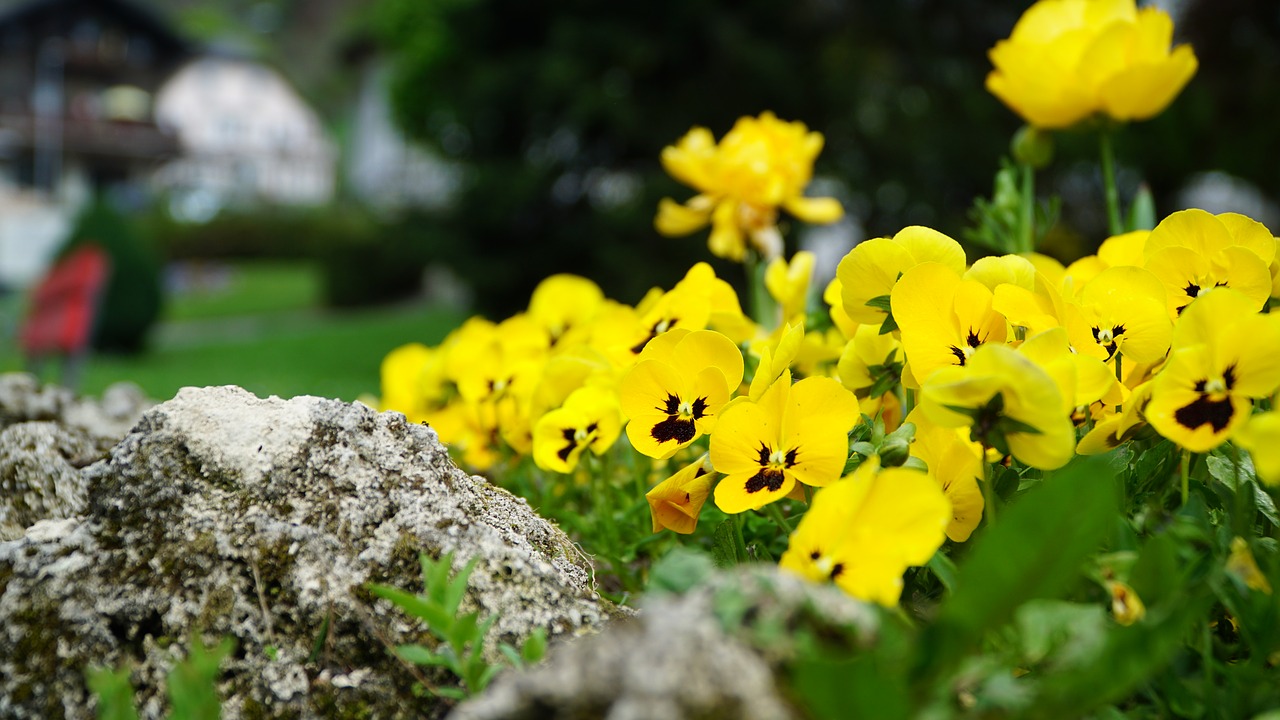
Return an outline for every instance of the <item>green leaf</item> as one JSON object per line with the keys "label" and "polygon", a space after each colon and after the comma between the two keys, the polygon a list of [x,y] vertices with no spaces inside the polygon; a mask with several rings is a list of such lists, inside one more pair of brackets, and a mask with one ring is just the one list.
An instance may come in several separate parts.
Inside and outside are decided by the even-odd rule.
{"label": "green leaf", "polygon": [[172,669],[167,678],[167,690],[171,707],[170,716],[171,720],[219,720],[221,713],[221,706],[216,689],[216,680],[221,675],[220,667],[222,662],[234,649],[234,639],[225,638],[216,646],[208,649],[201,640],[193,637],[187,658]]}
{"label": "green leaf", "polygon": [[519,652],[509,644],[503,643],[498,646],[499,652],[504,656],[512,667],[519,668],[523,666],[524,662]]}
{"label": "green leaf", "polygon": [[872,308],[880,310],[886,313],[891,313],[891,296],[887,294],[871,298],[865,302],[865,305]]}
{"label": "green leaf", "polygon": [[677,546],[656,562],[650,571],[649,582],[646,591],[651,592],[666,592],[681,594],[703,584],[714,572],[716,564],[710,556],[695,549]]}
{"label": "green leaf", "polygon": [[1156,224],[1156,212],[1153,194],[1149,186],[1145,182],[1140,184],[1138,190],[1133,199],[1126,222],[1126,227],[1128,231],[1143,230],[1152,230]]}
{"label": "green leaf", "polygon": [[456,614],[467,589],[469,579],[479,560],[479,556],[471,558],[464,567],[448,584],[444,592],[442,605],[445,611],[451,614]]}
{"label": "green leaf", "polygon": [[423,646],[414,644],[397,645],[396,654],[403,659],[418,665],[429,666],[446,666],[450,663],[447,658]]}
{"label": "green leaf", "polygon": [[313,642],[312,649],[307,660],[308,664],[317,662],[321,655],[326,644],[330,627],[330,616],[326,615],[316,636]]}
{"label": "green leaf", "polygon": [[890,312],[886,317],[879,329],[878,335],[882,335],[890,333],[899,328],[894,317]]}
{"label": "green leaf", "polygon": [[742,522],[740,515],[730,517],[718,525],[714,531],[713,538],[713,559],[717,567],[728,568],[747,562],[747,552],[739,528],[738,523]]}
{"label": "green leaf", "polygon": [[848,718],[873,718],[891,720],[911,717],[911,704],[905,674],[877,652],[851,658],[802,658],[795,663],[792,686],[808,716],[820,720],[844,720]]}
{"label": "green leaf", "polygon": [[927,566],[939,580],[949,593],[954,590],[956,574],[956,566],[948,556],[939,550],[933,556],[929,561]]}
{"label": "green leaf", "polygon": [[1100,604],[1086,605],[1056,600],[1038,600],[1026,603],[1016,611],[1015,616],[1025,660],[1031,663],[1039,663],[1053,655],[1054,667],[1077,666],[1091,661],[1101,650],[1105,640],[1108,623],[1106,609]]}
{"label": "green leaf", "polygon": [[440,697],[456,700],[463,700],[467,698],[467,693],[463,688],[449,687],[437,687],[430,690],[432,693]]}
{"label": "green leaf", "polygon": [[379,597],[389,600],[406,613],[424,621],[432,632],[437,634],[449,633],[454,623],[454,616],[447,612],[429,598],[418,595],[414,595],[394,587],[376,584],[366,585],[370,592]]}
{"label": "green leaf", "polygon": [[114,670],[107,668],[90,668],[86,673],[88,686],[97,698],[97,720],[137,720],[138,715],[134,702],[135,691],[130,681],[130,671],[126,668]]}
{"label": "green leaf", "polygon": [[474,612],[457,616],[449,636],[449,643],[461,654],[466,647],[477,642],[479,634],[478,613]]}
{"label": "green leaf", "polygon": [[953,666],[965,652],[979,645],[985,633],[1009,622],[1019,606],[1034,599],[1055,597],[1079,578],[1078,568],[1108,536],[1118,504],[1113,474],[1108,470],[1105,458],[1080,458],[1002,510],[1001,517],[974,542],[959,570],[952,596],[943,604],[936,622],[922,632],[916,672],[928,678]]}
{"label": "green leaf", "polygon": [[547,646],[547,634],[544,628],[538,627],[526,638],[521,650],[521,657],[526,663],[531,664],[541,661],[545,654]]}

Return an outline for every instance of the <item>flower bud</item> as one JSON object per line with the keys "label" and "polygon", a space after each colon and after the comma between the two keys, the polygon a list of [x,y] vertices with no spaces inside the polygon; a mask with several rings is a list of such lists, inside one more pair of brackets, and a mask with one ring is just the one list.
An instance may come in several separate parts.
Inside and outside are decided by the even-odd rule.
{"label": "flower bud", "polygon": [[897,437],[889,436],[879,448],[878,453],[882,467],[895,467],[902,466],[910,456],[910,438]]}
{"label": "flower bud", "polygon": [[1041,170],[1048,166],[1052,161],[1054,153],[1054,143],[1051,133],[1026,124],[1015,135],[1011,144],[1011,152],[1018,163],[1028,165],[1034,169]]}

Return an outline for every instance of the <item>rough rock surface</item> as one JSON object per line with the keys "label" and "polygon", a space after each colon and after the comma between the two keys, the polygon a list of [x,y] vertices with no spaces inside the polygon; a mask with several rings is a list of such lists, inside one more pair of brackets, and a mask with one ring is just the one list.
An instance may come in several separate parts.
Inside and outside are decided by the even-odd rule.
{"label": "rough rock surface", "polygon": [[70,390],[54,385],[42,386],[34,376],[22,373],[0,374],[0,541],[15,539],[38,520],[68,518],[84,512],[87,498],[84,478],[79,470],[104,457],[138,420],[149,403],[139,388],[131,383],[119,383],[108,388],[100,400],[76,397]]}
{"label": "rough rock surface", "polygon": [[877,616],[872,608],[851,599],[835,587],[813,585],[768,566],[715,575],[687,594],[652,596],[634,619],[613,624],[599,635],[554,647],[544,663],[526,671],[499,676],[484,694],[457,707],[448,720],[540,720],[550,718],[603,718],[607,720],[722,720],[783,720],[800,716],[779,691],[775,670],[794,655],[796,639],[801,633],[862,647],[876,640]]}
{"label": "rough rock surface", "polygon": [[125,436],[147,408],[152,404],[137,385],[127,382],[117,383],[107,388],[100,399],[78,396],[70,390],[56,385],[42,385],[35,376],[25,373],[0,374],[0,428],[19,423],[38,421],[56,422],[69,431],[87,436],[94,444],[98,451],[104,454]]}
{"label": "rough rock surface", "polygon": [[19,539],[0,543],[0,718],[86,718],[92,715],[83,673],[88,666],[128,664],[141,697],[143,717],[163,716],[163,678],[200,629],[209,639],[230,635],[238,642],[220,687],[225,717],[421,717],[441,714],[445,708],[413,696],[414,676],[388,653],[388,644],[430,641],[396,608],[369,595],[363,585],[372,581],[413,589],[421,587],[418,553],[455,552],[455,568],[478,556],[464,608],[501,616],[489,639],[518,644],[535,626],[563,635],[597,627],[614,611],[592,591],[589,565],[565,534],[533,513],[526,502],[456,469],[431,428],[408,424],[401,415],[320,398],[260,399],[238,388],[184,389],[176,398],[150,410],[107,459],[83,470],[88,500],[85,516],[38,522]]}

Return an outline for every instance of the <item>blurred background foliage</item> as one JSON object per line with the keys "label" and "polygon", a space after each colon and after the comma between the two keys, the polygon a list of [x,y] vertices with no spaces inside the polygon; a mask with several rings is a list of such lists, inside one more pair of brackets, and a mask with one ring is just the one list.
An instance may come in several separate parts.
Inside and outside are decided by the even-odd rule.
{"label": "blurred background foliage", "polygon": [[[164,6],[190,37],[244,46],[280,67],[343,136],[359,74],[351,58],[375,55],[391,64],[390,92],[397,119],[409,136],[436,149],[463,169],[461,191],[446,209],[395,217],[390,236],[412,236],[416,255],[385,248],[403,264],[436,263],[449,266],[474,288],[478,309],[495,318],[522,308],[536,282],[553,272],[576,272],[597,280],[617,299],[634,303],[651,285],[671,285],[694,260],[707,258],[702,238],[665,240],[651,228],[658,198],[693,194],[664,175],[657,155],[695,124],[722,136],[737,117],[770,110],[824,133],[827,143],[816,170],[822,190],[844,201],[856,237],[892,234],[907,224],[926,224],[961,238],[974,197],[991,193],[992,177],[1020,120],[983,89],[989,47],[1009,33],[1027,0],[910,0],[894,3],[811,0],[792,2],[692,0],[603,3],[537,0],[177,0]],[[1142,180],[1153,188],[1160,216],[1183,206],[1179,194],[1193,174],[1220,170],[1247,181],[1271,199],[1280,191],[1274,158],[1280,144],[1266,122],[1280,107],[1270,83],[1280,69],[1280,11],[1271,0],[1163,0],[1177,15],[1177,42],[1192,42],[1200,59],[1199,75],[1166,113],[1126,129],[1118,139],[1122,194],[1130,197]],[[1093,134],[1058,133],[1058,161],[1039,179],[1040,192],[1063,194],[1063,221],[1044,249],[1066,261],[1093,250],[1106,232]],[[721,264],[717,271],[735,281],[738,274]]]}

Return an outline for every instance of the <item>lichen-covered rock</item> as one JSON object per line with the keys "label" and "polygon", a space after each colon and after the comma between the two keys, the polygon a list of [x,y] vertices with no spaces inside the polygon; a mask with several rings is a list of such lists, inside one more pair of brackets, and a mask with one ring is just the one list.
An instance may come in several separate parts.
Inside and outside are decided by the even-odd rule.
{"label": "lichen-covered rock", "polygon": [[83,513],[86,503],[86,482],[79,470],[98,459],[100,454],[93,442],[84,431],[65,428],[53,422],[25,422],[12,425],[0,431],[0,541],[19,538],[27,528],[44,519],[63,519]]}
{"label": "lichen-covered rock", "polygon": [[55,422],[70,430],[81,431],[93,441],[99,452],[104,454],[122,438],[138,420],[144,411],[152,404],[137,385],[127,382],[116,383],[105,390],[101,399],[78,396],[69,389],[55,385],[42,385],[35,376],[25,373],[0,374],[0,429],[13,424],[35,421]]}
{"label": "lichen-covered rock", "polygon": [[815,585],[765,566],[714,575],[687,594],[650,596],[634,619],[612,625],[599,635],[554,647],[544,663],[529,670],[500,676],[484,694],[457,707],[448,720],[530,720],[579,718],[693,720],[780,720],[801,717],[780,692],[776,670],[795,656],[801,635],[862,648],[876,641],[877,611],[830,586]]}
{"label": "lichen-covered rock", "polygon": [[533,513],[526,502],[456,469],[431,428],[407,423],[402,415],[319,398],[259,399],[238,388],[187,389],[148,412],[106,460],[83,470],[90,500],[84,517],[36,523],[18,540],[0,544],[0,718],[90,718],[90,698],[82,675],[87,666],[129,664],[147,718],[163,715],[163,678],[199,630],[210,639],[230,635],[238,642],[220,687],[226,718],[291,717],[417,717],[441,714],[446,708],[413,695],[414,676],[387,651],[396,642],[430,642],[400,611],[365,591],[368,581],[420,589],[419,553],[455,553],[455,569],[478,557],[464,608],[501,616],[490,638],[517,644],[535,627],[560,636],[598,627],[613,611],[592,592],[589,564],[562,532]]}

